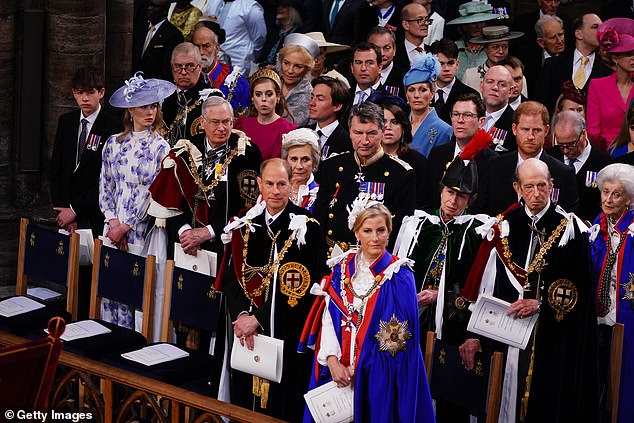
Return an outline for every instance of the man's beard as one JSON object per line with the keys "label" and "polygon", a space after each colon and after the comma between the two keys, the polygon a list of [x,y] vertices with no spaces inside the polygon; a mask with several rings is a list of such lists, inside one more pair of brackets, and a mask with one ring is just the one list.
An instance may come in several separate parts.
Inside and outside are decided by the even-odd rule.
{"label": "man's beard", "polygon": [[203,55],[201,57],[201,66],[203,70],[203,71],[207,72],[210,71],[213,64],[213,59],[207,56]]}

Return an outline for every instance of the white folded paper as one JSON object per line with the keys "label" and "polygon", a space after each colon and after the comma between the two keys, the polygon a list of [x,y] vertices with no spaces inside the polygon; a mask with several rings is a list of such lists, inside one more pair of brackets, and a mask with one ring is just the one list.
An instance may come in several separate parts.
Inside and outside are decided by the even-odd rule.
{"label": "white folded paper", "polygon": [[189,356],[189,353],[171,344],[165,343],[154,344],[131,352],[121,354],[121,356],[127,359],[149,366],[171,361]]}
{"label": "white folded paper", "polygon": [[174,260],[177,267],[210,276],[215,277],[217,270],[217,254],[207,250],[201,250],[197,251],[197,255],[193,256],[185,253],[182,248],[180,243],[175,243],[174,252]]}
{"label": "white folded paper", "polygon": [[510,307],[510,303],[486,294],[481,294],[478,298],[472,311],[471,317],[468,324],[467,330],[521,349],[525,349],[532,333],[533,328],[538,318],[538,314],[522,319],[516,319],[511,315],[506,315]]}
{"label": "white folded paper", "polygon": [[282,377],[283,355],[283,347],[284,341],[264,335],[259,335],[254,337],[254,350],[249,350],[246,345],[242,346],[239,339],[235,335],[231,357],[231,368],[279,383]]}
{"label": "white folded paper", "polygon": [[36,301],[26,297],[22,296],[17,296],[1,301],[0,302],[0,316],[6,317],[10,317],[28,312],[45,307],[44,305]]}
{"label": "white folded paper", "polygon": [[93,320],[84,320],[66,325],[64,333],[60,338],[64,341],[72,341],[78,339],[90,337],[112,332],[110,329]]}
{"label": "white folded paper", "polygon": [[353,404],[354,392],[351,385],[339,388],[333,380],[306,393],[304,397],[312,416],[316,423],[347,423],[352,421],[354,417],[354,409]]}
{"label": "white folded paper", "polygon": [[27,288],[27,295],[33,297],[43,300],[47,300],[58,297],[62,296],[62,294],[44,287],[36,287],[32,288]]}
{"label": "white folded paper", "polygon": [[[80,248],[79,265],[92,265],[93,256],[94,252],[94,240],[93,235],[91,229],[78,229],[74,232],[80,236]],[[69,232],[63,229],[59,229],[59,233],[69,235]]]}
{"label": "white folded paper", "polygon": [[[132,244],[128,243],[128,252],[138,256],[143,256],[142,252],[143,250],[143,245],[141,244]],[[118,248],[114,245],[110,239],[104,236],[99,236],[99,237],[103,242],[103,246],[104,246],[111,248],[116,249]]]}

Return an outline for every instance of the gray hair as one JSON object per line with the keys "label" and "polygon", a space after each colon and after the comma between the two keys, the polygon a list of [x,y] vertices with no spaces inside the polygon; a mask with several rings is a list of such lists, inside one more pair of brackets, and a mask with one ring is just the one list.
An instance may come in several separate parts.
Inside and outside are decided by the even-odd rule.
{"label": "gray hair", "polygon": [[234,116],[234,112],[233,108],[230,103],[222,97],[214,95],[210,95],[203,103],[201,107],[201,115],[205,118],[207,110],[211,107],[221,105],[225,105],[228,109],[231,115]]}
{"label": "gray hair", "polygon": [[289,22],[290,26],[295,28],[299,28],[301,27],[303,23],[300,12],[294,7],[292,6],[288,6],[289,12]]}
{"label": "gray hair", "polygon": [[203,28],[208,30],[212,33],[214,44],[217,45],[219,44],[218,40],[218,36],[214,31],[200,23],[202,21],[199,21],[195,26],[192,35],[196,33],[198,31]]}
{"label": "gray hair", "polygon": [[199,48],[192,43],[188,42],[183,42],[174,47],[171,56],[171,62],[173,62],[175,55],[180,54],[190,54],[194,55],[197,64],[200,64],[202,59],[201,54]]}
{"label": "gray hair", "polygon": [[374,26],[370,31],[367,36],[366,40],[370,43],[370,38],[375,35],[389,35],[392,41],[392,45],[396,45],[396,36],[394,32],[389,28],[378,26]]}
{"label": "gray hair", "polygon": [[384,115],[382,107],[379,106],[371,102],[367,101],[353,106],[350,112],[348,120],[348,127],[350,127],[352,122],[352,118],[356,117],[363,123],[367,123],[371,122],[377,124],[382,131],[384,127]]}
{"label": "gray hair", "polygon": [[307,145],[311,147],[311,154],[313,162],[313,171],[319,165],[320,159],[320,150],[319,139],[313,131],[307,128],[298,128],[287,133],[282,136],[282,141],[281,158],[287,160],[290,149]]}
{"label": "gray hair", "polygon": [[604,182],[618,182],[623,186],[626,196],[630,201],[634,201],[634,166],[621,163],[615,163],[605,167],[598,173],[597,180],[597,184],[600,190],[602,190]]}
{"label": "gray hair", "polygon": [[553,127],[556,131],[557,126],[561,125],[563,127],[574,126],[575,132],[575,137],[580,137],[581,133],[586,129],[586,125],[585,118],[578,113],[572,110],[563,110],[556,114],[553,119]]}
{"label": "gray hair", "polygon": [[562,19],[555,15],[544,15],[539,18],[535,24],[534,28],[538,38],[543,38],[544,34],[544,27],[546,23],[550,21],[554,21],[558,22],[563,29],[564,25]]}

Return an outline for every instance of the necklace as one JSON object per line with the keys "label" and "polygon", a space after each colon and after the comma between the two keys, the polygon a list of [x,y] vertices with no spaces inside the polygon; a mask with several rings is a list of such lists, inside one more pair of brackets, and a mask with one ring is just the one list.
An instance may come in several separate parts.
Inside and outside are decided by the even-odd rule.
{"label": "necklace", "polygon": [[[503,260],[508,268],[519,278],[520,278],[526,282],[530,274],[534,272],[541,273],[547,264],[544,257],[561,234],[561,233],[568,223],[568,220],[564,218],[545,243],[541,247],[526,271],[524,273],[522,268],[515,264],[512,259],[512,252],[510,251],[507,237],[501,237],[501,241],[503,248]],[[502,232],[502,222],[501,220],[497,223],[501,234]]]}
{"label": "necklace", "polygon": [[[278,268],[280,263],[284,257],[297,235],[298,229],[294,230],[284,244],[274,261],[272,260],[277,239],[281,232],[280,230],[272,237],[272,241],[268,263],[263,266],[246,268],[248,250],[248,246],[250,235],[251,220],[248,219],[244,236],[243,258],[241,266],[242,274],[241,280],[244,293],[247,298],[250,302],[251,306],[255,303],[253,298],[261,296],[264,291],[264,302],[268,300],[269,291],[271,278]],[[262,283],[250,294],[247,289],[247,283],[255,274],[261,272],[265,273]],[[246,273],[250,274],[247,277]]]}
{"label": "necklace", "polygon": [[216,172],[212,181],[209,185],[204,185],[202,179],[198,173],[197,167],[192,156],[191,151],[191,144],[188,144],[187,148],[188,152],[190,169],[195,182],[199,189],[201,193],[206,193],[215,188],[224,176],[226,172],[229,165],[238,152],[238,148],[237,146],[232,150],[227,158],[221,166],[220,171]]}
{"label": "necklace", "polygon": [[605,266],[601,274],[599,290],[597,301],[598,309],[596,314],[600,317],[605,317],[610,310],[611,304],[610,291],[612,272],[617,260],[619,252],[623,244],[626,237],[626,231],[620,234],[619,242],[614,252],[612,249],[612,238],[611,233],[614,229],[615,224],[610,221],[612,218],[608,217],[608,220],[612,227],[611,231],[608,226],[608,233],[606,239],[607,254],[606,257]]}

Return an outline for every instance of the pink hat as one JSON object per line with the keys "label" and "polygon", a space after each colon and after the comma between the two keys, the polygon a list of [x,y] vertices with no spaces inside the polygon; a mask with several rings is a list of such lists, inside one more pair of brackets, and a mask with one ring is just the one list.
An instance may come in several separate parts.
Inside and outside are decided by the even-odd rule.
{"label": "pink hat", "polygon": [[597,30],[597,39],[602,50],[611,53],[620,53],[634,50],[634,20],[629,18],[612,18],[602,23]]}

